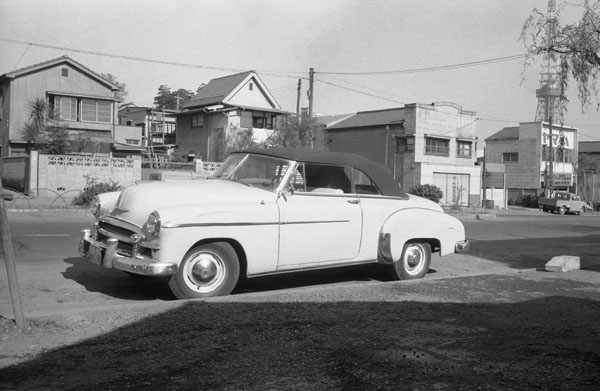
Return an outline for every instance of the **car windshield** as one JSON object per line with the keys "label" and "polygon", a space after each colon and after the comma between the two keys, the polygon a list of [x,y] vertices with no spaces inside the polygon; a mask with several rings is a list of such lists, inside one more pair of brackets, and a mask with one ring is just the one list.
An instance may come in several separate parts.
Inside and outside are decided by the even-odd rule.
{"label": "car windshield", "polygon": [[252,187],[258,187],[272,191],[276,191],[284,176],[288,170],[290,165],[290,161],[266,156],[247,154],[235,154],[228,157],[222,165],[219,170],[214,173],[213,178],[227,179],[242,183]]}

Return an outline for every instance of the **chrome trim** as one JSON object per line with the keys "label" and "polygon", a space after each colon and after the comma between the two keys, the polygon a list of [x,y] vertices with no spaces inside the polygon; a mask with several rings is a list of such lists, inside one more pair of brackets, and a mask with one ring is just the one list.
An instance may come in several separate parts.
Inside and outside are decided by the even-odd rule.
{"label": "chrome trim", "polygon": [[202,227],[222,227],[245,226],[255,226],[278,225],[284,225],[307,224],[322,224],[343,223],[347,223],[351,220],[322,220],[317,221],[306,221],[284,222],[269,222],[257,223],[247,222],[225,223],[187,223],[177,224],[168,222],[163,224],[162,228],[179,228]]}
{"label": "chrome trim", "polygon": [[104,252],[101,262],[101,266],[107,268],[113,268],[137,274],[151,276],[169,276],[177,273],[178,265],[174,263],[162,262],[154,260],[150,258],[140,256],[134,257],[129,257],[118,253],[118,240],[115,238],[109,238],[106,245],[101,242],[94,240],[89,237],[89,230],[82,230],[82,235],[79,246],[80,255],[89,259],[90,246],[94,246]]}
{"label": "chrome trim", "polygon": [[131,240],[131,235],[124,235],[112,232],[107,230],[103,228],[98,228],[97,232],[105,236],[118,239],[120,241],[131,244],[135,243],[135,242]]}

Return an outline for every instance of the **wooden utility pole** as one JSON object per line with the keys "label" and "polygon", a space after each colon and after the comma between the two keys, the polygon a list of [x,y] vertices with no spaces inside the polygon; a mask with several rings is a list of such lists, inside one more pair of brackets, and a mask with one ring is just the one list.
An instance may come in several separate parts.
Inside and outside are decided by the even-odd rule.
{"label": "wooden utility pole", "polygon": [[23,329],[25,326],[25,317],[22,307],[20,291],[17,277],[14,251],[5,205],[3,194],[4,194],[1,178],[0,181],[0,229],[2,244],[7,272],[9,289],[11,297],[16,324],[19,329]]}
{"label": "wooden utility pole", "polygon": [[297,96],[296,115],[299,120],[300,118],[300,108],[301,90],[301,79],[298,79]]}
{"label": "wooden utility pole", "polygon": [[313,91],[314,81],[314,68],[310,68],[309,73],[309,88],[308,92],[309,108],[309,112],[308,114],[309,118],[312,118],[313,110],[313,99],[314,95]]}

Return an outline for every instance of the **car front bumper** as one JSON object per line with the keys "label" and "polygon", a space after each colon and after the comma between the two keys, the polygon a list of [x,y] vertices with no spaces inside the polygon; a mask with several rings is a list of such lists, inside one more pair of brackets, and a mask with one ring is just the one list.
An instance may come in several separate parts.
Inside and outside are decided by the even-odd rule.
{"label": "car front bumper", "polygon": [[106,243],[99,242],[91,238],[89,229],[82,230],[79,246],[79,254],[96,264],[104,267],[117,269],[136,274],[151,276],[169,276],[177,273],[178,265],[173,263],[160,262],[150,258],[138,256],[134,257],[121,254],[117,252],[118,242],[117,238],[109,238]]}

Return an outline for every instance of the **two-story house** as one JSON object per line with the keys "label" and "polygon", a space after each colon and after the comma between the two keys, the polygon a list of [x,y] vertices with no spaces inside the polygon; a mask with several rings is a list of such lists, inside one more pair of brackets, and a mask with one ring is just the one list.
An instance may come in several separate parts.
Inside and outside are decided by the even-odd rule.
{"label": "two-story house", "polygon": [[335,151],[357,153],[387,166],[403,189],[407,191],[412,187],[419,184],[432,184],[438,186],[443,192],[442,204],[466,206],[480,203],[480,166],[476,165],[476,117],[474,112],[464,110],[456,104],[444,102],[429,104],[408,104],[400,108],[359,112],[345,119],[327,127],[329,149]]}
{"label": "two-story house", "polygon": [[66,127],[71,138],[76,139],[84,137],[95,143],[99,148],[106,146],[105,152],[109,153],[116,148],[119,155],[130,153],[127,146],[120,145],[119,140],[132,139],[141,140],[141,133],[139,129],[118,126],[117,103],[115,93],[118,87],[100,75],[65,55],[58,58],[16,70],[0,75],[0,133],[2,145],[2,156],[18,156],[26,153],[26,145],[21,133],[30,115],[30,103],[39,98],[45,99],[48,105],[53,108],[56,117],[62,126]]}
{"label": "two-story house", "polygon": [[177,121],[176,140],[180,151],[191,154],[206,161],[222,161],[226,155],[228,142],[233,134],[250,130],[255,141],[259,142],[263,141],[276,129],[278,118],[288,112],[283,111],[256,72],[249,71],[233,75],[213,79],[185,104],[183,110],[177,114]]}

